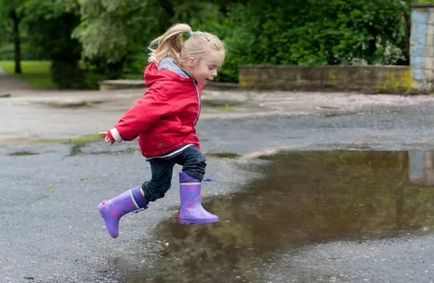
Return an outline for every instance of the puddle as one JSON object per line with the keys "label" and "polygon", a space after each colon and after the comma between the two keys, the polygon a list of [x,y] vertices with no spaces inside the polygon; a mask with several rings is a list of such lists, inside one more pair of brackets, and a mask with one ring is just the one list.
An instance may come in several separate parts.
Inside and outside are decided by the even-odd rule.
{"label": "puddle", "polygon": [[92,101],[43,101],[35,102],[49,107],[56,108],[87,108],[94,107],[99,104],[101,104],[105,101],[101,101],[96,100]]}
{"label": "puddle", "polygon": [[336,117],[349,116],[356,115],[359,113],[355,112],[341,111],[343,112],[329,112],[321,113],[320,116],[327,118],[332,118]]}
{"label": "puddle", "polygon": [[36,155],[40,153],[30,152],[32,151],[22,150],[24,151],[19,151],[13,152],[7,155],[12,156],[27,156]]}
{"label": "puddle", "polygon": [[114,150],[107,150],[91,151],[85,150],[83,149],[87,146],[83,144],[73,144],[73,145],[68,156],[87,155],[110,155],[114,154],[127,153],[131,154],[137,152],[137,148],[130,148]]}
{"label": "puddle", "polygon": [[122,282],[263,282],[260,270],[266,270],[273,262],[273,257],[307,245],[338,241],[364,241],[372,239],[392,239],[399,236],[432,233],[434,225],[434,152],[325,151],[321,152],[296,152],[282,153],[264,158],[264,164],[252,165],[250,169],[259,172],[261,176],[247,184],[238,193],[213,199],[205,203],[205,207],[220,216],[222,222],[212,225],[199,226],[178,224],[175,217],[159,225],[157,238],[164,243],[158,261],[151,268],[143,264],[143,269],[125,272]]}
{"label": "puddle", "polygon": [[235,159],[240,157],[240,155],[236,153],[228,152],[209,152],[205,155],[210,156],[225,159]]}

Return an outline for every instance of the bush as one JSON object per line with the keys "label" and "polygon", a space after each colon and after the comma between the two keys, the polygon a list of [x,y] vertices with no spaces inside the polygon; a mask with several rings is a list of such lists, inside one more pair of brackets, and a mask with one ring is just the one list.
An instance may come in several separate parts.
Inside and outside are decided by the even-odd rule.
{"label": "bush", "polygon": [[58,87],[62,89],[75,88],[84,88],[84,75],[82,71],[78,67],[76,64],[70,62],[56,61],[52,61],[52,65],[50,70],[53,81]]}
{"label": "bush", "polygon": [[61,89],[99,89],[99,82],[106,79],[105,75],[99,73],[92,69],[83,69],[79,67],[68,62],[54,61],[50,70],[52,78],[57,87]]}
{"label": "bush", "polygon": [[[323,1],[319,0],[303,1],[271,0],[267,1],[253,0],[246,4],[238,3],[229,7],[225,19],[217,24],[216,30],[220,30],[227,46],[228,52],[222,72],[222,80],[238,80],[238,65],[243,64],[265,64],[311,66],[325,65],[386,64],[408,64],[409,17],[411,0],[404,1],[396,0],[385,1],[371,0],[364,1],[354,0],[335,0]],[[211,26],[216,26],[213,21]]]}
{"label": "bush", "polygon": [[103,74],[98,73],[92,70],[85,70],[84,73],[84,83],[83,87],[87,89],[99,89],[99,82],[105,80],[106,78],[107,77]]}

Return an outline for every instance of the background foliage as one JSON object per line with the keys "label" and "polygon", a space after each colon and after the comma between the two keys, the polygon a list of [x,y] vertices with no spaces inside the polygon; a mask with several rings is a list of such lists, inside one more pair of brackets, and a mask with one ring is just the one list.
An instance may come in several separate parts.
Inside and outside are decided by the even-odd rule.
{"label": "background foliage", "polygon": [[[12,26],[9,16],[13,10],[23,17],[20,26],[20,37],[23,43],[23,58],[46,59],[52,61],[52,74],[57,84],[62,87],[95,87],[100,78],[142,78],[143,69],[147,63],[147,44],[174,23],[186,22],[196,30],[208,31],[216,34],[224,40],[228,50],[227,59],[219,77],[219,81],[237,81],[239,64],[279,64],[307,66],[345,64],[408,64],[410,13],[413,0],[291,0],[249,0],[213,0],[203,1],[179,0],[0,0],[0,58],[11,56]],[[428,3],[434,0],[418,1]]]}

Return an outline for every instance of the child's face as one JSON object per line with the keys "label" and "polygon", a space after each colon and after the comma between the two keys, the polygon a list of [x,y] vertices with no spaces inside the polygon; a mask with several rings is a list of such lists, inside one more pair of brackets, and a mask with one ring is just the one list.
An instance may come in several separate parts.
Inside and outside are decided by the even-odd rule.
{"label": "child's face", "polygon": [[213,80],[217,76],[218,70],[222,65],[224,61],[225,55],[224,51],[212,51],[205,56],[201,58],[189,58],[187,64],[186,68],[187,70],[199,84],[204,85],[206,84],[208,80]]}

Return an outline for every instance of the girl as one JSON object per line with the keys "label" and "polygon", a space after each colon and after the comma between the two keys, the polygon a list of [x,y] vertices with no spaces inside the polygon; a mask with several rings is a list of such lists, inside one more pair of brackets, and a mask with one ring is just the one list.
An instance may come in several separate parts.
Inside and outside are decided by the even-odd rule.
{"label": "girl", "polygon": [[[141,151],[150,163],[152,179],[109,200],[102,201],[98,206],[99,212],[105,223],[107,230],[111,237],[116,238],[119,233],[119,222],[122,216],[130,212],[147,209],[148,203],[163,197],[170,187],[174,164],[182,164],[182,170],[179,174],[181,207],[178,216],[181,223],[186,224],[207,224],[220,221],[218,216],[210,213],[201,206],[201,182],[205,173],[206,161],[199,149],[200,145],[196,130],[196,124],[198,120],[201,106],[200,99],[202,91],[208,80],[213,80],[217,75],[218,68],[222,66],[225,55],[225,47],[217,36],[204,32],[193,32],[190,26],[186,24],[175,24],[162,35],[151,42],[149,64],[145,71],[146,93],[135,105],[122,116],[120,120],[111,130],[104,132],[106,142],[111,144],[123,141],[130,141],[138,137]],[[182,40],[185,35],[189,37],[186,41]]]}

